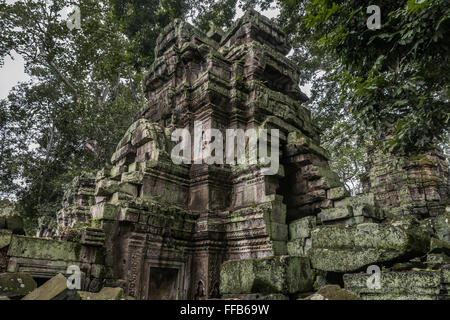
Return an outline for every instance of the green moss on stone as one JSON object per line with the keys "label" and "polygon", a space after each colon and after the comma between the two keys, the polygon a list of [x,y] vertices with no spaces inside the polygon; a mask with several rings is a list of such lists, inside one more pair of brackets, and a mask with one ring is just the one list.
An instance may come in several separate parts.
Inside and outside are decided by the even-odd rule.
{"label": "green moss on stone", "polygon": [[225,262],[222,266],[220,290],[222,294],[239,294],[260,293],[264,294],[275,293],[291,294],[292,293],[308,291],[312,286],[312,273],[309,264],[309,260],[305,258],[282,256],[268,258]]}
{"label": "green moss on stone", "polygon": [[11,242],[8,252],[8,256],[15,257],[37,259],[56,260],[71,261],[73,262],[80,261],[80,257],[81,245],[75,242],[59,241],[47,239],[35,238],[19,236],[13,236]]}
{"label": "green moss on stone", "polygon": [[9,230],[0,230],[0,249],[1,249],[9,245],[11,241],[12,232]]}
{"label": "green moss on stone", "polygon": [[0,296],[13,297],[21,297],[26,295],[32,291],[36,289],[37,285],[30,274],[22,273],[2,273],[0,276]]}

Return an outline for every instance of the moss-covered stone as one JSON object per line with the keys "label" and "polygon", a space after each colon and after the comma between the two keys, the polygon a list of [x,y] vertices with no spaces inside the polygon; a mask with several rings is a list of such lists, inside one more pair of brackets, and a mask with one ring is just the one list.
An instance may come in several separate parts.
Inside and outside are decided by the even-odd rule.
{"label": "moss-covered stone", "polygon": [[87,292],[83,291],[78,291],[78,295],[80,296],[81,300],[128,300],[122,288],[118,288],[104,287],[100,292],[96,293]]}
{"label": "moss-covered stone", "polygon": [[328,285],[323,287],[314,294],[304,299],[305,300],[361,300],[359,296],[347,290],[343,289],[336,285]]}
{"label": "moss-covered stone", "polygon": [[313,268],[325,271],[340,272],[345,272],[360,270],[362,267],[376,263],[393,260],[398,257],[399,253],[398,252],[379,249],[351,250],[319,248],[313,248],[308,252],[308,256],[311,260],[311,264]]}
{"label": "moss-covered stone", "polygon": [[414,251],[420,253],[426,252],[429,247],[430,235],[421,233],[418,227],[410,224],[402,225],[397,225],[389,223],[384,224],[372,223],[364,223],[353,227],[335,226],[322,226],[312,230],[312,248],[352,249],[358,249],[373,248],[389,250],[399,250]]}
{"label": "moss-covered stone", "polygon": [[9,297],[16,298],[24,296],[36,289],[37,285],[30,274],[22,273],[2,273],[0,276],[0,296],[4,296]]}
{"label": "moss-covered stone", "polygon": [[339,200],[344,198],[350,196],[349,192],[342,186],[340,187],[338,187],[330,189],[327,192],[327,198],[333,200]]}
{"label": "moss-covered stone", "polygon": [[449,256],[450,256],[450,242],[440,240],[435,238],[431,238],[430,243],[430,253],[443,253]]}
{"label": "moss-covered stone", "polygon": [[81,245],[77,243],[64,241],[59,241],[47,239],[35,238],[19,236],[13,236],[11,242],[8,252],[8,255],[12,257],[16,257],[37,259],[56,260],[60,260],[73,262],[80,261],[80,257]]}
{"label": "moss-covered stone", "polygon": [[95,300],[96,293],[89,292],[85,291],[79,291],[77,292],[80,298],[80,300]]}
{"label": "moss-covered stone", "polygon": [[311,233],[311,231],[315,228],[316,224],[316,218],[313,216],[308,216],[310,217],[306,217],[290,222],[289,225],[289,239],[292,240],[310,237]]}
{"label": "moss-covered stone", "polygon": [[[307,150],[316,154],[324,158],[325,159],[329,159],[330,157],[329,152],[324,149],[316,144],[317,143],[314,143],[312,139],[306,136],[299,131],[296,130],[289,133],[287,141],[288,141],[288,144],[304,146]],[[324,171],[323,177],[331,177],[331,176],[327,174]],[[338,185],[332,184],[334,185],[330,185],[330,187],[336,186],[340,186],[341,184],[340,182]],[[335,179],[334,178],[329,181],[335,181]]]}
{"label": "moss-covered stone", "polygon": [[292,240],[287,242],[287,251],[290,256],[306,257],[305,250],[305,239],[303,238],[301,238],[299,239]]}
{"label": "moss-covered stone", "polygon": [[273,254],[273,255],[277,256],[281,256],[288,255],[287,245],[286,241],[271,241],[271,246]]}
{"label": "moss-covered stone", "polygon": [[267,223],[266,221],[266,228],[269,236],[272,240],[281,241],[286,241],[288,238],[288,228],[286,224],[284,224],[273,222]]}
{"label": "moss-covered stone", "polygon": [[62,274],[58,274],[46,282],[41,286],[25,296],[22,300],[79,300],[80,298],[75,290],[69,290],[67,286],[67,280]]}
{"label": "moss-covered stone", "polygon": [[234,261],[230,261],[226,262],[222,265],[220,290],[222,294],[240,294],[257,293],[266,294],[275,293],[290,294],[307,291],[312,288],[312,273],[309,264],[309,260],[305,258],[282,256],[269,258]]}
{"label": "moss-covered stone", "polygon": [[450,258],[447,254],[441,253],[429,253],[431,254],[427,254],[427,258],[426,261],[427,265],[427,269],[434,269],[434,270],[438,269],[443,265],[450,264]]}
{"label": "moss-covered stone", "polygon": [[382,262],[390,261],[398,258],[425,254],[429,248],[429,235],[420,231],[417,226],[405,225],[365,223],[353,227],[335,226],[322,226],[312,231],[312,248],[308,253],[313,267],[319,270],[341,272],[352,271],[357,270],[367,265]]}
{"label": "moss-covered stone", "polygon": [[370,275],[366,274],[344,274],[344,280],[345,288],[360,295],[363,299],[386,300],[394,299],[397,300],[403,299],[408,300],[437,299],[440,292],[440,288],[441,272],[428,271],[411,272],[382,272],[380,280],[381,288],[370,288],[367,284]]}
{"label": "moss-covered stone", "polygon": [[353,208],[350,206],[346,207],[343,207],[326,209],[321,211],[318,215],[318,218],[323,222],[338,220],[352,217],[353,215]]}
{"label": "moss-covered stone", "polygon": [[12,233],[10,230],[0,230],[0,249],[1,249],[9,245],[11,241]]}
{"label": "moss-covered stone", "polygon": [[445,241],[450,242],[450,212],[446,212],[434,218],[434,220],[432,223],[434,229],[438,238]]}
{"label": "moss-covered stone", "polygon": [[106,203],[101,203],[95,205],[91,207],[90,211],[93,218],[97,219],[110,220],[118,220],[120,211],[120,207],[117,206],[112,204]]}
{"label": "moss-covered stone", "polygon": [[450,265],[445,265],[447,266],[442,267],[441,271],[442,277],[442,283],[449,284],[450,284]]}
{"label": "moss-covered stone", "polygon": [[374,198],[374,193],[367,193],[351,197],[348,197],[342,200],[338,200],[334,202],[334,208],[346,208],[351,207],[353,212],[353,216],[357,217],[359,216],[363,216],[381,221],[381,220],[385,219],[385,213],[383,209],[375,205]]}

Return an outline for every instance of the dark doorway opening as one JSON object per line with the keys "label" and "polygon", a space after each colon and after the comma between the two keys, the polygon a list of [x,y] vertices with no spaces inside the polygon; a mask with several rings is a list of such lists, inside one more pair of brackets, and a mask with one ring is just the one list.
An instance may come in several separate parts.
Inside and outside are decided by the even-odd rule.
{"label": "dark doorway opening", "polygon": [[35,277],[37,276],[33,277],[33,278],[35,281],[37,285],[37,287],[40,287],[41,286],[49,280],[52,278],[48,277]]}
{"label": "dark doorway opening", "polygon": [[151,300],[177,300],[178,280],[178,274],[179,270],[174,268],[170,268],[150,267],[150,277],[148,299]]}

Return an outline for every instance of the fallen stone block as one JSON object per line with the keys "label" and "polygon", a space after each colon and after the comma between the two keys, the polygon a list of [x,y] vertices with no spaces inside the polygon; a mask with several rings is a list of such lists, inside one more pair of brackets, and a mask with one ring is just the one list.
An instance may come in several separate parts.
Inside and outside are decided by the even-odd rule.
{"label": "fallen stone block", "polygon": [[120,300],[125,299],[125,295],[123,289],[121,288],[115,288],[105,287],[96,295],[97,300]]}
{"label": "fallen stone block", "polygon": [[22,300],[79,300],[80,298],[76,290],[72,290],[68,288],[67,284],[67,280],[62,274],[58,274],[46,282],[41,286],[25,296]]}
{"label": "fallen stone block", "polygon": [[78,291],[78,295],[80,296],[81,300],[128,300],[128,298],[124,293],[124,292],[122,288],[118,288],[104,287],[100,292],[96,293],[87,292],[83,291]]}
{"label": "fallen stone block", "polygon": [[36,289],[37,285],[31,275],[23,273],[2,273],[0,276],[0,296],[15,298],[23,297],[31,292]]}
{"label": "fallen stone block", "polygon": [[304,299],[305,300],[361,300],[361,298],[357,295],[345,289],[343,289],[336,285],[328,285],[323,287],[314,294]]}
{"label": "fallen stone block", "polygon": [[311,237],[312,241],[312,247],[308,253],[313,268],[325,271],[342,272],[355,271],[369,265],[393,260],[404,257],[404,258],[425,255],[429,248],[429,235],[423,232],[417,227],[411,226],[411,224],[400,225],[388,224],[364,223],[353,227],[339,226],[323,226],[313,230]]}
{"label": "fallen stone block", "polygon": [[262,294],[281,293],[286,295],[301,292],[306,292],[312,288],[313,281],[312,272],[307,258],[282,256],[268,258],[247,260],[229,261],[222,264],[220,290],[221,294],[244,294],[257,293]]}
{"label": "fallen stone block", "polygon": [[425,269],[427,268],[427,264],[420,261],[416,261],[415,259],[410,260],[412,261],[398,263],[394,264],[390,269],[392,271],[409,271],[415,268],[418,269]]}
{"label": "fallen stone block", "polygon": [[414,271],[410,272],[382,272],[380,278],[380,286],[375,286],[371,281],[368,274],[344,274],[344,280],[345,288],[350,291],[360,295],[363,300],[436,300],[439,298],[441,277],[441,272],[437,271]]}
{"label": "fallen stone block", "polygon": [[287,249],[288,255],[293,256],[303,257],[307,257],[308,250],[311,248],[311,239],[309,238],[300,238],[302,239],[297,239],[290,241],[287,242]]}

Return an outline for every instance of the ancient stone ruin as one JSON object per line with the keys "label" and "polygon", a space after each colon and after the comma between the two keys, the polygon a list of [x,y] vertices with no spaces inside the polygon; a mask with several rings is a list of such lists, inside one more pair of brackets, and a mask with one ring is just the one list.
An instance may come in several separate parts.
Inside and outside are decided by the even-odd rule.
{"label": "ancient stone ruin", "polygon": [[[129,296],[138,299],[200,299],[223,298],[260,299],[296,299],[308,296],[323,288],[309,299],[341,297],[372,299],[446,299],[450,285],[449,172],[445,159],[437,149],[408,159],[373,151],[364,194],[351,197],[328,164],[329,154],[320,146],[319,133],[303,103],[308,99],[298,88],[300,74],[295,64],[286,57],[290,50],[285,34],[267,18],[251,10],[225,33],[215,28],[205,34],[186,22],[176,20],[166,28],[157,40],[156,59],[144,80],[147,103],[119,143],[111,159],[112,166],[94,174],[86,174],[74,180],[64,197],[63,207],[57,214],[55,227],[43,221],[37,238],[23,236],[0,220],[0,278],[25,274],[32,275],[28,292],[9,294],[0,287],[0,296],[39,298],[44,290],[36,286],[61,286],[69,266],[79,266],[82,272],[82,283],[78,299],[100,299],[108,294],[117,298]],[[170,138],[173,131],[181,128],[189,129],[193,136],[196,129],[278,129],[280,133],[280,167],[276,175],[264,175],[262,165],[240,165],[174,164],[170,153],[176,143]],[[368,266],[378,266],[382,272],[380,287],[367,286]],[[70,298],[62,285],[57,297]],[[337,285],[344,288],[323,286],[328,284]]]}

